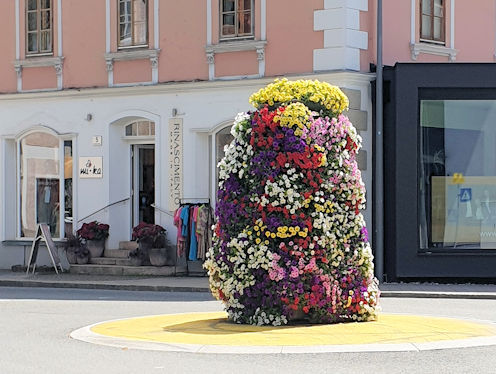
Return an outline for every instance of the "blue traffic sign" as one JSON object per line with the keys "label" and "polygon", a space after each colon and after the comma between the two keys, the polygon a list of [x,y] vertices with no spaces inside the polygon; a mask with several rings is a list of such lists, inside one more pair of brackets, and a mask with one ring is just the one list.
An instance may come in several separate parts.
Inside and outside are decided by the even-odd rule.
{"label": "blue traffic sign", "polygon": [[467,202],[471,201],[472,197],[472,189],[470,188],[461,188],[460,191],[460,202]]}

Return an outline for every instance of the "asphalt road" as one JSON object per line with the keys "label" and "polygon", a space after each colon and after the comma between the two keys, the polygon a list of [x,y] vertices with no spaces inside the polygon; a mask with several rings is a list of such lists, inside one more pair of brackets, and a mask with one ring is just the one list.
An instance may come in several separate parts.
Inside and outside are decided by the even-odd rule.
{"label": "asphalt road", "polygon": [[[130,350],[96,345],[74,340],[69,337],[70,332],[84,326],[107,320],[157,314],[222,310],[221,305],[206,293],[162,293],[94,290],[9,288],[0,288],[0,374],[35,373],[39,374],[106,373],[255,373],[453,373],[496,373],[496,346],[416,352],[338,353],[283,355],[221,355]],[[496,321],[496,300],[483,300],[382,298],[383,312],[443,316]]]}

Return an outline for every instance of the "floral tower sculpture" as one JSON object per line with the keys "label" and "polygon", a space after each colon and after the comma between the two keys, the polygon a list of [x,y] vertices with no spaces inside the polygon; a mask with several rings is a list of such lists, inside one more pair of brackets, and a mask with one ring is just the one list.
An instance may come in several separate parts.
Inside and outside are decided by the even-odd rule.
{"label": "floral tower sculpture", "polygon": [[274,82],[251,96],[250,101],[257,111],[238,114],[231,131],[234,139],[225,150],[225,156],[219,164],[220,177],[213,247],[209,250],[205,266],[208,270],[212,294],[223,302],[231,320],[235,322],[259,325],[281,325],[293,320],[304,319],[314,323],[330,323],[344,321],[370,321],[377,317],[379,289],[373,274],[373,259],[364,220],[360,210],[364,208],[365,190],[355,157],[361,145],[361,139],[347,117],[342,114],[348,107],[348,99],[339,88],[317,81],[290,81],[283,79]]}

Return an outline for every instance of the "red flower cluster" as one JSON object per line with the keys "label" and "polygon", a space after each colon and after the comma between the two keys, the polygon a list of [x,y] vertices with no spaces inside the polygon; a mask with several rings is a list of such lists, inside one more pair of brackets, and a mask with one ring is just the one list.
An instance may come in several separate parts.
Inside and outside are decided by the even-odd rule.
{"label": "red flower cluster", "polygon": [[77,235],[82,238],[88,240],[102,240],[106,239],[109,235],[109,225],[100,223],[98,221],[94,221],[89,223],[83,223],[82,227],[77,231]]}
{"label": "red flower cluster", "polygon": [[138,241],[146,239],[156,239],[157,237],[166,233],[166,231],[163,227],[159,225],[146,223],[141,221],[138,225],[133,228],[132,239]]}

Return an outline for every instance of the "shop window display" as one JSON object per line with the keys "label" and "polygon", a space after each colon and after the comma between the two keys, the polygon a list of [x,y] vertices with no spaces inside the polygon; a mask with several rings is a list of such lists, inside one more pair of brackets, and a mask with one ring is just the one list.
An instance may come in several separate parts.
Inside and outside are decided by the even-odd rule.
{"label": "shop window display", "polygon": [[496,139],[496,100],[422,100],[420,107],[420,158],[419,229],[421,249],[496,249],[496,152],[494,146]]}

